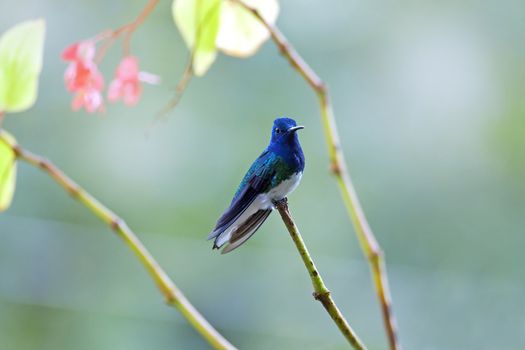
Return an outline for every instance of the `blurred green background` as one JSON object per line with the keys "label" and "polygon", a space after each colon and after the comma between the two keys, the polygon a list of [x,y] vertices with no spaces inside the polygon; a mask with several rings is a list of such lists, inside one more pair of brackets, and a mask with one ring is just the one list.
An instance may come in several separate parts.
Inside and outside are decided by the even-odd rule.
{"label": "blurred green background", "polygon": [[[316,2],[290,0],[281,2],[280,27],[307,60],[329,84],[347,160],[368,219],[386,253],[392,293],[402,341],[406,349],[523,349],[525,342],[525,276],[523,272],[525,188],[525,4],[522,0],[446,1],[365,1],[331,0]],[[300,188],[290,198],[291,208],[319,268],[342,311],[370,349],[386,349],[386,340],[370,276],[334,181],[328,173],[327,156],[315,96],[268,42],[255,57],[244,60],[221,56],[205,77],[193,80],[182,101],[166,123],[161,123],[145,136],[154,115],[171,96],[185,65],[188,53],[171,19],[170,1],[163,1],[132,39],[132,52],[140,57],[142,69],[162,75],[162,86],[146,86],[141,103],[135,109],[111,104],[104,115],[73,113],[63,83],[64,64],[58,55],[68,44],[131,21],[147,1],[109,1],[19,0],[0,3],[0,32],[23,20],[44,16],[48,25],[44,66],[37,105],[23,114],[7,116],[4,126],[27,148],[50,158],[83,186],[126,219],[192,302],[225,336],[241,349],[346,349],[345,342],[319,304],[312,299],[310,281],[283,225],[275,213],[245,247],[222,257],[204,239],[229,201],[246,168],[267,144],[272,120],[281,115],[293,117],[307,127],[300,136],[308,164]],[[205,349],[209,347],[174,309],[167,308],[143,268],[115,235],[38,170],[21,163],[15,200],[10,210],[0,216],[0,349]],[[101,65],[107,81],[112,75],[122,51],[117,44]]]}

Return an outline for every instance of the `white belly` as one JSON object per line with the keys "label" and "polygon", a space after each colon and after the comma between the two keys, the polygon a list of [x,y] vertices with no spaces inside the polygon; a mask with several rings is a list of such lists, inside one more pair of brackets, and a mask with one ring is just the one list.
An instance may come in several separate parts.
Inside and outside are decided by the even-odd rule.
{"label": "white belly", "polygon": [[302,177],[302,173],[294,173],[289,179],[285,180],[266,194],[271,201],[276,201],[282,199],[292,192],[296,189]]}

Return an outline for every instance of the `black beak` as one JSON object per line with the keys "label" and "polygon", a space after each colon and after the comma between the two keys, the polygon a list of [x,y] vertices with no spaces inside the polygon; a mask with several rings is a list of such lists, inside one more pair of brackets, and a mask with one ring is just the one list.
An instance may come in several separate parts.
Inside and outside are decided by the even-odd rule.
{"label": "black beak", "polygon": [[304,126],[294,126],[296,127],[292,127],[287,130],[287,132],[294,132],[301,129],[304,129]]}

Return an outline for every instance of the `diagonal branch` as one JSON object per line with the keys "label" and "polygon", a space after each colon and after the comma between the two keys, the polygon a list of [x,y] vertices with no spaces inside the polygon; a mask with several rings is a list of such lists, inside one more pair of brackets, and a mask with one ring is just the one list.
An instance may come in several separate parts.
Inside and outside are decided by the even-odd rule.
{"label": "diagonal branch", "polygon": [[232,350],[237,349],[231,344],[219,333],[208,322],[194,307],[169,277],[138,238],[123,220],[82,188],[51,162],[22,148],[7,137],[5,132],[0,129],[0,140],[12,148],[17,158],[45,172],[67,192],[75,199],[81,203],[106,224],[126,243],[149,273],[165,299],[168,305],[176,307],[192,326],[216,349]]}
{"label": "diagonal branch", "polygon": [[100,63],[108,50],[120,36],[124,35],[122,46],[123,48],[123,55],[126,56],[130,55],[130,48],[131,38],[134,33],[143,23],[155,8],[158,4],[160,0],[149,0],[147,4],[133,21],[122,26],[114,30],[106,31],[98,35],[96,41],[100,40],[104,40],[94,59],[96,63]]}
{"label": "diagonal branch", "polygon": [[269,31],[272,39],[283,56],[304,79],[317,95],[321,111],[321,118],[328,149],[331,170],[336,178],[346,207],[352,222],[362,249],[369,262],[376,291],[381,306],[382,314],[391,350],[397,350],[401,349],[398,339],[396,323],[391,304],[391,298],[387,276],[384,254],[379,245],[369,225],[352,182],[345,160],[327,88],[325,84],[315,72],[302,58],[278,28],[266,21],[257,10],[247,5],[240,0],[235,0],[253,14]]}
{"label": "diagonal branch", "polygon": [[310,255],[299,231],[289,211],[286,198],[283,199],[274,203],[279,212],[284,223],[288,230],[307,269],[311,279],[314,290],[313,295],[316,300],[320,301],[341,332],[352,346],[357,350],[367,349],[350,326],[342,314],[333,300],[329,291],[325,285]]}

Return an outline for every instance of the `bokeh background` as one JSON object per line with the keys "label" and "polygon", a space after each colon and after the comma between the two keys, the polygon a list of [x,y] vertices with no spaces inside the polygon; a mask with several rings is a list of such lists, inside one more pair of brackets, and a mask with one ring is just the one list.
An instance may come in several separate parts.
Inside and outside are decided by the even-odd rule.
{"label": "bokeh background", "polygon": [[[385,252],[401,339],[406,349],[523,349],[525,342],[525,276],[523,272],[525,189],[525,4],[522,0],[446,1],[389,1],[329,0],[320,2],[282,1],[279,26],[330,87],[344,148],[354,181],[371,225]],[[108,1],[20,0],[0,3],[0,33],[21,20],[44,16],[48,25],[44,66],[37,105],[25,113],[6,117],[5,126],[27,148],[48,157],[126,220],[193,303],[223,334],[241,349],[345,349],[345,342],[319,304],[312,299],[310,281],[283,225],[275,213],[245,247],[221,257],[204,239],[229,201],[244,171],[266,145],[274,116],[289,115],[307,127],[300,135],[308,164],[300,188],[290,198],[291,208],[319,268],[343,312],[370,349],[386,349],[382,322],[369,274],[334,181],[329,174],[326,152],[315,96],[268,42],[255,57],[244,60],[221,56],[205,77],[193,80],[182,101],[166,122],[146,134],[156,112],[168,101],[184,68],[188,53],[171,19],[170,1],[163,1],[132,39],[132,52],[140,57],[142,68],[162,76],[164,84],[146,88],[138,108],[110,105],[103,116],[72,112],[62,78],[65,65],[58,56],[68,44],[131,21],[146,1]],[[10,210],[0,216],[0,349],[205,349],[209,347],[177,312],[165,306],[142,266],[116,236],[37,169],[20,164],[16,198]],[[108,80],[122,52],[117,44],[101,65]]]}

